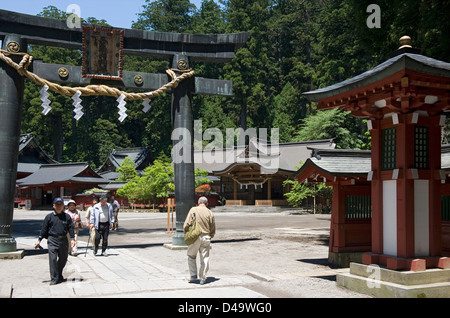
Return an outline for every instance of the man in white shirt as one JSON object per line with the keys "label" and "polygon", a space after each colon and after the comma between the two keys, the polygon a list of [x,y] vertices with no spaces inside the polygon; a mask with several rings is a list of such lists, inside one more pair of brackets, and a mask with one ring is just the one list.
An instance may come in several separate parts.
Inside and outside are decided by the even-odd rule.
{"label": "man in white shirt", "polygon": [[101,255],[106,257],[106,249],[108,245],[108,240],[109,232],[114,222],[114,218],[112,206],[107,202],[107,196],[102,196],[99,203],[95,205],[92,212],[90,216],[90,228],[95,227],[96,231],[94,246],[94,255],[96,255],[101,238],[102,240],[102,250]]}

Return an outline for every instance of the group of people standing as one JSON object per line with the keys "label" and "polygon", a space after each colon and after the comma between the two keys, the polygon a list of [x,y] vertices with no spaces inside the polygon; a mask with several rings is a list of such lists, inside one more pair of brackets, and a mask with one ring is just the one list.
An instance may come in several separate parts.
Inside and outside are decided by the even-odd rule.
{"label": "group of people standing", "polygon": [[[81,215],[76,209],[76,203],[72,199],[68,204],[68,209],[64,214],[64,202],[62,198],[55,198],[53,205],[54,211],[45,217],[41,232],[35,248],[39,247],[42,239],[46,238],[48,242],[49,261],[50,267],[51,285],[58,284],[65,281],[62,275],[69,254],[77,256],[77,245],[78,233],[84,226],[81,220]],[[208,202],[207,197],[199,197],[198,206],[191,208],[185,220],[183,227],[185,233],[195,219],[201,230],[201,234],[194,243],[188,246],[187,256],[190,275],[189,282],[194,282],[199,280],[201,285],[206,284],[206,277],[209,267],[209,256],[211,245],[211,240],[215,234],[215,218],[212,212],[207,208]],[[118,214],[120,206],[114,198],[108,203],[108,197],[102,196],[98,204],[97,198],[93,198],[92,205],[87,211],[85,223],[90,232],[88,242],[92,238],[94,255],[96,256],[102,239],[101,255],[106,257],[106,250],[108,246],[109,229],[118,230]],[[200,254],[200,269],[197,270],[196,256]]]}
{"label": "group of people standing", "polygon": [[[67,205],[68,209],[64,212],[64,200],[58,197],[54,199],[53,206],[54,211],[46,216],[37,242],[34,248],[38,248],[43,238],[47,239],[48,244],[51,285],[57,284],[64,281],[62,273],[67,261],[68,255],[77,256],[78,238],[78,232],[85,227],[82,222],[80,213],[76,208],[76,201],[70,200]],[[108,204],[108,196],[102,196],[99,204],[96,198],[93,198],[92,205],[88,210],[85,223],[90,232],[89,238],[92,239],[94,250],[94,255],[97,255],[100,240],[102,240],[101,256],[106,256],[106,251],[108,244],[108,238],[110,229],[118,230],[118,214],[120,206],[113,196]]]}

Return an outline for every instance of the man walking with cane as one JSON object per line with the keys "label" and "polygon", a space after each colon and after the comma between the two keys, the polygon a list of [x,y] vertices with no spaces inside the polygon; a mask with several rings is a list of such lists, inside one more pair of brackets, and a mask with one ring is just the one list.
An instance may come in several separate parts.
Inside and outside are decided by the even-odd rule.
{"label": "man walking with cane", "polygon": [[45,217],[39,238],[34,248],[38,248],[43,238],[48,239],[49,263],[51,280],[50,285],[58,284],[64,281],[62,273],[67,261],[69,244],[67,237],[69,233],[71,240],[71,246],[74,247],[76,243],[74,239],[75,239],[74,227],[72,219],[68,214],[64,213],[64,203],[63,199],[58,197],[54,199],[53,207],[54,211]]}
{"label": "man walking with cane", "polygon": [[99,203],[95,205],[92,212],[90,216],[90,228],[95,227],[96,231],[95,236],[94,251],[94,255],[96,255],[101,238],[102,240],[102,251],[101,255],[106,257],[106,249],[108,245],[108,240],[109,232],[113,225],[114,219],[113,210],[111,205],[107,201],[107,196],[102,196]]}

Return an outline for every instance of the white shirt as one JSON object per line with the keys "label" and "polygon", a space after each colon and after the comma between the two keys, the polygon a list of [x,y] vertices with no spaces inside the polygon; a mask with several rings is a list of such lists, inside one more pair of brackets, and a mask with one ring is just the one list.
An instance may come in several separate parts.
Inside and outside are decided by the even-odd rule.
{"label": "white shirt", "polygon": [[99,206],[101,207],[99,217],[99,222],[103,223],[108,222],[109,222],[109,213],[108,206],[107,204]]}

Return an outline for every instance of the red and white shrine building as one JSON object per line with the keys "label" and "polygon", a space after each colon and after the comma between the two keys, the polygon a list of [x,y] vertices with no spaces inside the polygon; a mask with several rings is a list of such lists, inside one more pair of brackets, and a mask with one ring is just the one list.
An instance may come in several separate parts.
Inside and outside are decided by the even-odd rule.
{"label": "red and white shrine building", "polygon": [[371,167],[366,180],[370,182],[371,206],[371,251],[363,254],[362,260],[364,264],[379,264],[391,269],[403,269],[420,270],[430,267],[450,268],[450,259],[442,256],[442,230],[441,195],[447,181],[446,174],[441,165],[441,130],[446,120],[445,111],[450,108],[450,64],[418,54],[416,50],[407,45],[396,52],[393,57],[369,71],[340,83],[303,94],[310,100],[317,102],[320,110],[337,108],[352,112],[353,117],[368,118],[368,126],[372,138]]}

